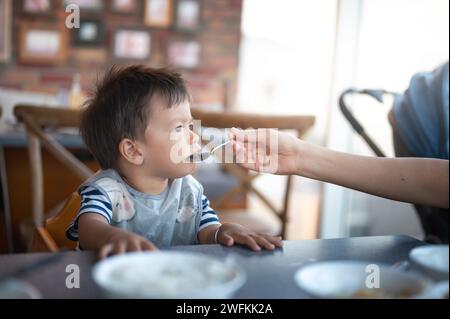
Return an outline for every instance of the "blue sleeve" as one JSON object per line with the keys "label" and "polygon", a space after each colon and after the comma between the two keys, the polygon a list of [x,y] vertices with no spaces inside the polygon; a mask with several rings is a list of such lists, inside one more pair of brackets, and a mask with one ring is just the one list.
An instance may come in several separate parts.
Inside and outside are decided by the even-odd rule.
{"label": "blue sleeve", "polygon": [[98,214],[104,217],[108,223],[111,223],[112,215],[112,205],[110,200],[108,196],[96,187],[92,186],[85,186],[87,187],[80,188],[79,192],[81,197],[81,201],[80,208],[77,215],[70,225],[66,231],[67,238],[74,241],[78,241],[78,220],[81,215],[85,213],[93,213]]}
{"label": "blue sleeve", "polygon": [[199,227],[199,231],[209,226],[216,224],[216,225],[220,225],[220,222],[215,211],[210,207],[210,203],[208,199],[205,195],[202,195],[202,208],[200,222]]}
{"label": "blue sleeve", "polygon": [[431,72],[423,72],[415,74],[412,78],[409,86],[405,93],[395,97],[393,108],[393,113],[399,134],[412,154],[417,157],[424,157],[448,159],[449,154],[448,145],[449,141],[448,137],[449,127],[448,119],[449,105],[449,92],[448,88],[449,82],[449,66],[448,62]]}

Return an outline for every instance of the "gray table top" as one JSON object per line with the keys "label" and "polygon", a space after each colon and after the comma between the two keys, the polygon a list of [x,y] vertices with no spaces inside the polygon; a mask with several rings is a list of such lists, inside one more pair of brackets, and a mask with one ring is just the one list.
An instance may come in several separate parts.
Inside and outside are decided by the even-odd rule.
{"label": "gray table top", "polygon": [[[283,248],[270,252],[266,251],[254,252],[238,246],[230,247],[214,245],[175,246],[166,249],[173,250],[197,252],[223,258],[232,254],[235,259],[247,272],[247,283],[236,293],[235,298],[287,298],[308,298],[308,295],[297,287],[293,279],[295,272],[303,265],[309,262],[323,260],[356,260],[389,264],[393,264],[407,259],[410,250],[425,243],[410,237],[401,235],[399,236],[360,237],[349,238],[295,241],[285,241]],[[91,277],[91,268],[95,264],[96,258],[94,252],[66,252],[63,257],[54,263],[26,276],[26,281],[34,285],[42,294],[44,298],[100,298],[104,296],[99,287],[95,285]],[[33,253],[35,254],[22,254],[0,255],[0,276],[43,258],[49,254]],[[65,283],[68,274],[65,267],[70,264],[77,264],[80,269],[80,288],[67,289]]]}

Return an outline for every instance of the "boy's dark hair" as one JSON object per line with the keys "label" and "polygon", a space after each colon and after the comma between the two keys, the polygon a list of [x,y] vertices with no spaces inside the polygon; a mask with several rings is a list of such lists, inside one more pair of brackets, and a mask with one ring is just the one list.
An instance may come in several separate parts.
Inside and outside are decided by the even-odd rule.
{"label": "boy's dark hair", "polygon": [[80,128],[80,133],[87,147],[99,163],[102,169],[117,168],[119,153],[118,147],[121,140],[125,138],[136,139],[143,136],[151,113],[151,105],[154,98],[162,98],[166,103],[167,107],[180,104],[186,100],[191,100],[184,81],[180,74],[168,69],[158,69],[147,67],[143,65],[134,65],[122,68],[114,66],[107,72],[102,80],[98,85],[94,97],[87,101],[87,107],[83,113]]}

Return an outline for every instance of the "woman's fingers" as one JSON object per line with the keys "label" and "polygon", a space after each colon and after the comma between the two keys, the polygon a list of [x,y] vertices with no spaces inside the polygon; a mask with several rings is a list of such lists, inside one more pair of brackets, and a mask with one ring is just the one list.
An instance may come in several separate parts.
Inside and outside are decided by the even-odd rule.
{"label": "woman's fingers", "polygon": [[242,130],[234,128],[231,128],[228,135],[233,140],[248,147],[257,147],[262,149],[266,149],[270,145],[271,139],[277,139],[276,131],[269,129],[250,129]]}
{"label": "woman's fingers", "polygon": [[241,145],[233,140],[232,145],[232,146],[235,151],[234,158],[234,162],[237,163],[243,167],[253,170],[255,170],[255,163],[248,160],[249,154],[248,156],[248,151]]}
{"label": "woman's fingers", "polygon": [[257,132],[257,130],[241,130],[234,128],[232,128],[230,134],[231,139],[237,144],[237,145],[242,146],[243,149],[247,150],[251,150],[255,148],[258,144],[257,137],[258,137]]}
{"label": "woman's fingers", "polygon": [[231,133],[233,134],[235,139],[243,142],[248,140],[249,130],[241,130],[234,127],[231,128]]}
{"label": "woman's fingers", "polygon": [[[234,155],[235,162],[246,168],[256,171],[264,171],[270,166],[271,162],[270,154],[266,144],[264,141],[259,141],[258,139],[267,135],[268,130],[263,130],[262,133],[257,130],[244,130],[246,131],[238,130],[233,128],[231,132],[229,132],[229,136],[233,139],[231,144],[235,154]],[[252,139],[248,137],[252,135]]]}

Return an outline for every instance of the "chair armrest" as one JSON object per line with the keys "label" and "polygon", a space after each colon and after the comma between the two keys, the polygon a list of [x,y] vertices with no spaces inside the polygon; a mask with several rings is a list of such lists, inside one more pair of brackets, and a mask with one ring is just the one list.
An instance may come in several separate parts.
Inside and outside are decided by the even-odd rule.
{"label": "chair armrest", "polygon": [[51,236],[45,228],[46,227],[40,226],[36,226],[33,236],[32,243],[32,249],[30,249],[34,252],[44,252],[42,251],[49,252],[47,251],[53,252],[57,252],[59,249],[57,245]]}
{"label": "chair armrest", "polygon": [[314,125],[315,117],[308,115],[263,115],[248,113],[226,112],[214,112],[204,111],[197,108],[192,108],[192,114],[194,119],[201,120],[203,126],[209,127],[224,128],[236,127],[245,128],[267,128],[290,129],[296,129],[301,135]]}

